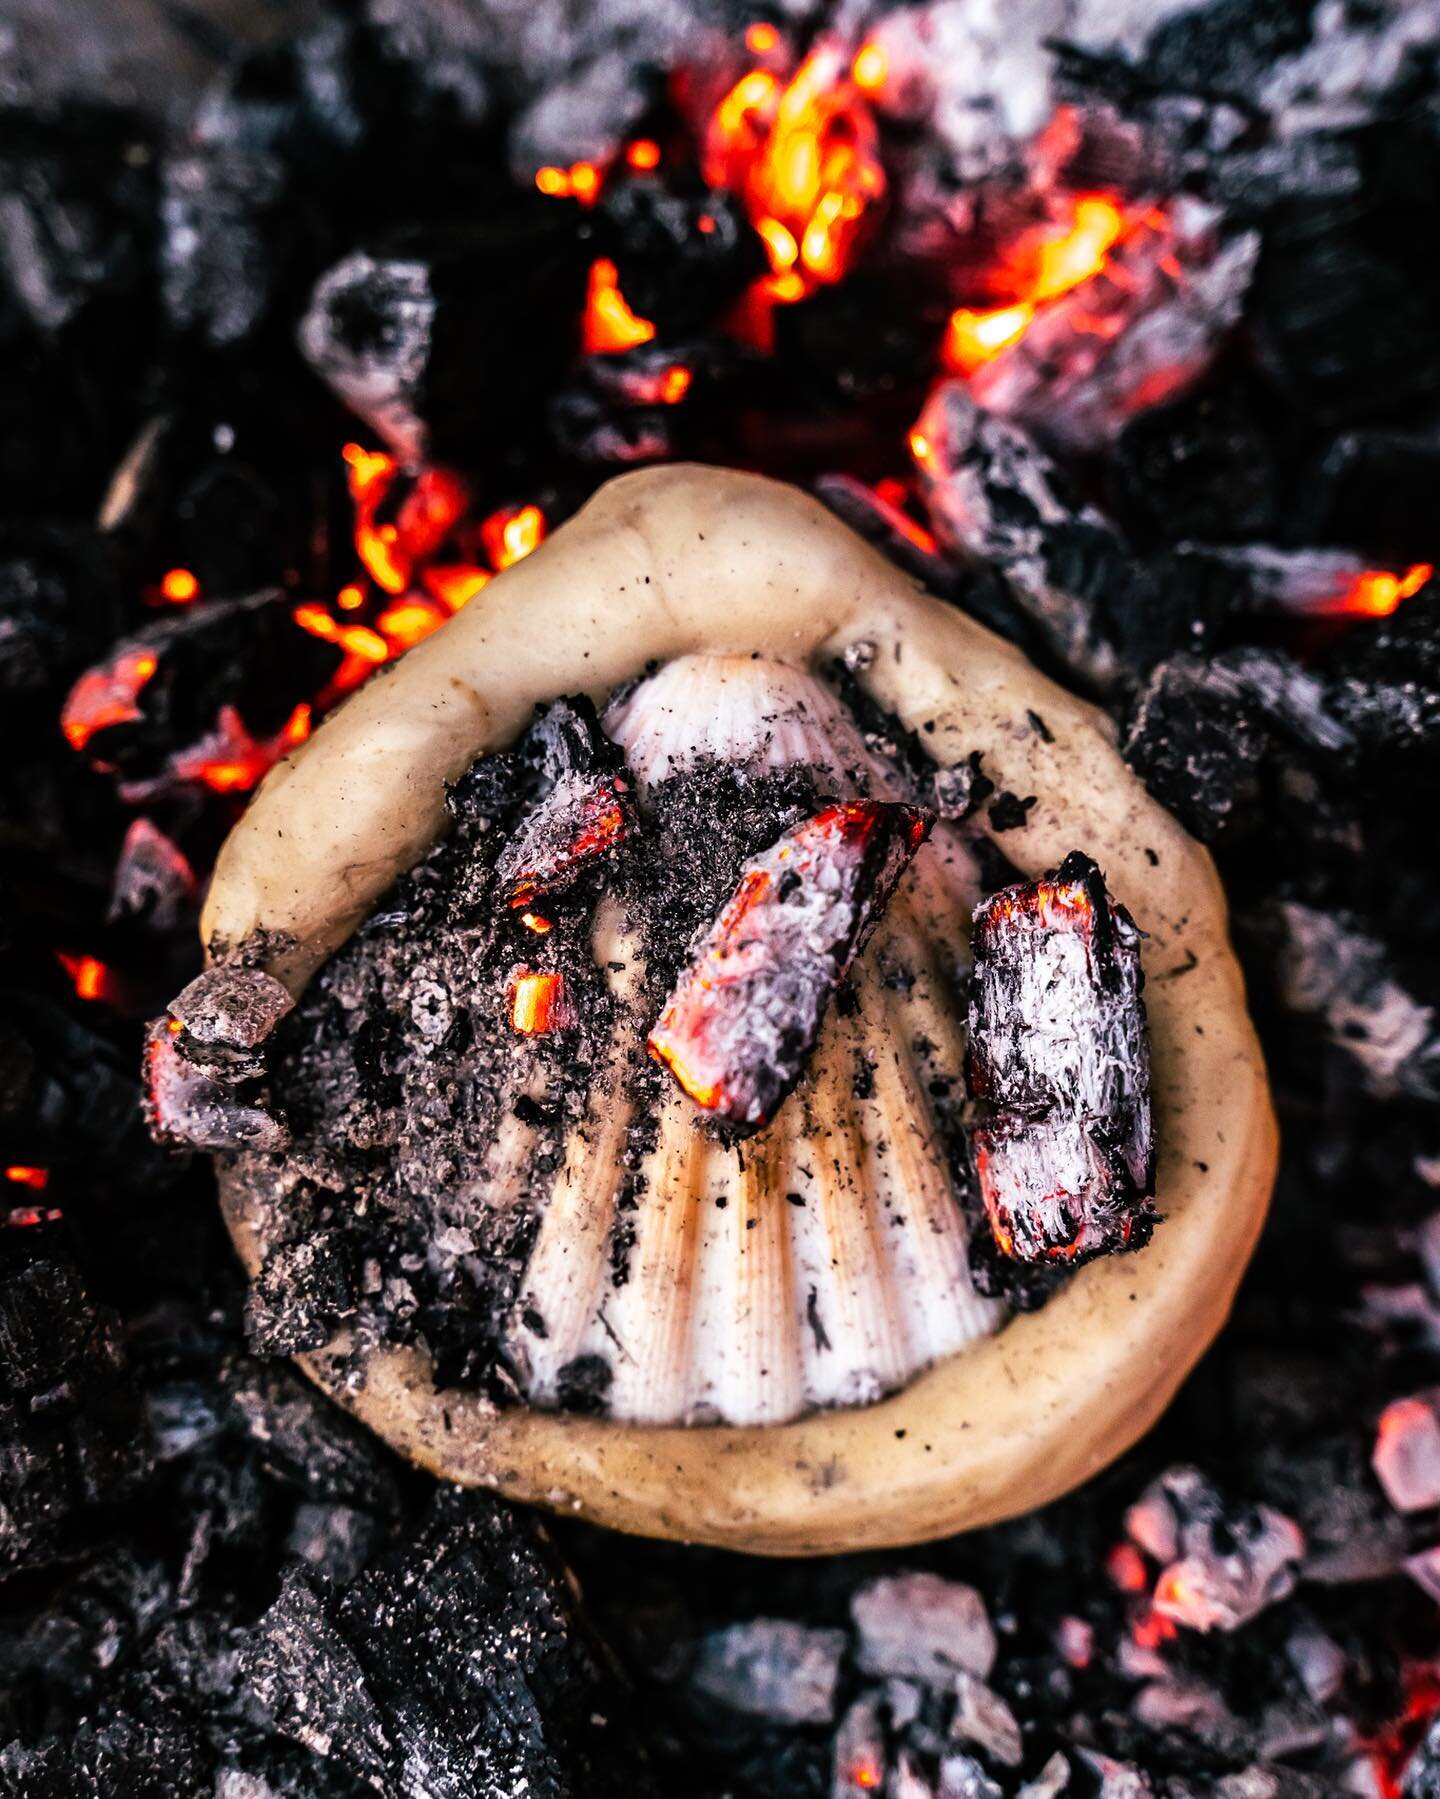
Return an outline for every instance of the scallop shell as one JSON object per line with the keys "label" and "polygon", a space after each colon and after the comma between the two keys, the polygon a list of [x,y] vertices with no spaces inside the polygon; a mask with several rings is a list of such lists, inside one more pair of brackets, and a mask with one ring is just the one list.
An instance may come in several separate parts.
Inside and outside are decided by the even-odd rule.
{"label": "scallop shell", "polygon": [[[959,835],[942,827],[917,856],[851,977],[857,1005],[828,1013],[806,1077],[765,1131],[736,1148],[717,1143],[678,1088],[667,1093],[633,1206],[622,1156],[633,1116],[622,1069],[641,1048],[644,1019],[614,1045],[614,1062],[548,1196],[507,1345],[532,1405],[560,1401],[563,1372],[582,1357],[601,1356],[612,1371],[606,1395],[611,1416],[635,1422],[778,1423],[817,1408],[868,1403],[999,1327],[1002,1310],[976,1293],[969,1272],[966,1225],[928,1096],[933,1082],[960,1082],[964,1053],[961,980],[976,873]],[[704,757],[721,757],[751,770],[800,764],[823,770],[837,797],[902,797],[899,780],[872,756],[849,714],[814,674],[770,660],[689,655],[670,663],[610,711],[606,724],[642,787]],[[636,980],[636,953],[613,910],[602,908],[595,932],[598,964],[625,964],[624,982]],[[634,1239],[616,1255],[617,1232]]]}

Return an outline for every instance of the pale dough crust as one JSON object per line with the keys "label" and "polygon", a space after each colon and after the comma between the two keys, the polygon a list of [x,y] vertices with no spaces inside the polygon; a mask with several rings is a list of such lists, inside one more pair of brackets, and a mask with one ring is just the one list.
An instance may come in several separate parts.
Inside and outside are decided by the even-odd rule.
{"label": "pale dough crust", "polygon": [[[339,1379],[340,1345],[300,1361],[325,1390],[402,1452],[438,1474],[631,1531],[782,1555],[916,1542],[1018,1514],[1051,1500],[1100,1469],[1148,1429],[1223,1323],[1266,1214],[1278,1141],[1265,1073],[1228,936],[1224,897],[1209,856],[1152,800],[1118,754],[1109,720],[1037,673],[1015,649],[919,588],[803,493],[758,476],[688,465],[622,475],[530,556],[495,580],[445,627],[358,693],[265,782],[219,856],[202,926],[207,943],[237,944],[263,928],[288,940],[267,965],[296,991],[444,829],[443,784],[517,734],[538,702],[581,689],[598,699],[649,664],[692,651],[755,652],[816,664],[863,640],[875,649],[862,683],[945,763],[979,749],[996,784],[1038,799],[1027,828],[1005,834],[1004,851],[1029,876],[1056,865],[1072,847],[1093,855],[1144,931],[1158,1157],[1157,1202],[1165,1221],[1144,1252],[1090,1264],[1053,1300],[877,1404],[762,1428],[661,1428],[515,1409],[497,1414],[471,1396],[432,1389],[427,1362],[413,1351],[372,1352],[360,1387]],[[222,1171],[222,1203],[239,1251],[253,1272],[258,1251],[242,1184]]]}

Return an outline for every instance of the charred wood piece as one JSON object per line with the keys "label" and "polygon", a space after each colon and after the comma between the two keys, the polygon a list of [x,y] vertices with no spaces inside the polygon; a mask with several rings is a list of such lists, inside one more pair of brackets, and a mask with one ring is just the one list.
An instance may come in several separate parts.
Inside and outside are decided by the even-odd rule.
{"label": "charred wood piece", "polygon": [[974,919],[969,1078],[980,1117],[972,1146],[980,1188],[995,1242],[1004,1255],[1023,1261],[1075,1262],[1143,1245],[1153,1232],[1153,1163],[1148,1056],[1137,929],[1127,911],[1112,898],[1095,863],[1074,851],[1051,878],[1005,889],[983,902]]}
{"label": "charred wood piece", "polygon": [[629,783],[623,775],[573,773],[564,775],[524,821],[497,861],[496,871],[506,903],[513,911],[527,908],[540,898],[563,890],[629,838],[638,826]]}
{"label": "charred wood piece", "polygon": [[223,963],[207,970],[184,988],[168,1007],[170,1019],[181,1028],[168,1030],[180,1055],[215,1079],[229,1085],[260,1077],[265,1069],[263,1046],[279,1022],[293,1007],[294,999],[280,981],[261,970]]}
{"label": "charred wood piece", "polygon": [[153,1023],[147,1035],[144,1059],[146,1120],[156,1141],[184,1147],[215,1150],[240,1149],[271,1151],[285,1147],[290,1138],[285,1126],[254,1097],[247,1096],[242,1085],[229,1084],[191,1062],[178,1046],[179,1020],[163,1019]]}
{"label": "charred wood piece", "polygon": [[933,816],[915,807],[889,802],[863,801],[832,805],[801,824],[743,866],[734,894],[692,949],[691,957],[649,1037],[649,1049],[702,1109],[747,1134],[766,1124],[803,1074],[831,995],[878,922],[904,871],[928,834]]}

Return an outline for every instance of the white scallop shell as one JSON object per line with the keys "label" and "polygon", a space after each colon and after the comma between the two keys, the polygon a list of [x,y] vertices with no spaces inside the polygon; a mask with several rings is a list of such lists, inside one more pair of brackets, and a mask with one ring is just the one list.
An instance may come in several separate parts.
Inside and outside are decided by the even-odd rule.
{"label": "white scallop shell", "polygon": [[[940,830],[919,853],[851,978],[858,1004],[848,1016],[831,1008],[805,1078],[763,1133],[732,1149],[698,1128],[695,1107],[676,1087],[666,1098],[635,1210],[622,1219],[623,1156],[632,1114],[620,1072],[640,1047],[643,1020],[614,1050],[614,1076],[567,1147],[566,1162],[545,1206],[507,1344],[532,1404],[557,1403],[562,1370],[579,1356],[600,1355],[611,1366],[610,1415],[635,1422],[777,1423],[816,1408],[869,1402],[999,1327],[1001,1308],[976,1295],[968,1268],[967,1233],[928,1096],[932,1081],[960,1082],[965,1044],[956,987],[968,940],[975,871],[956,833]],[[808,672],[753,658],[688,657],[673,661],[612,710],[606,722],[642,786],[708,755],[756,768],[800,764],[830,770],[839,796],[900,794],[830,690]],[[615,915],[602,907],[595,940],[598,963],[625,963],[624,982],[636,980],[635,947],[620,940]],[[617,1223],[634,1226],[635,1242],[616,1270],[609,1252]],[[868,1098],[855,1094],[858,1059],[874,1071]],[[884,978],[895,967],[915,978],[904,993]]]}

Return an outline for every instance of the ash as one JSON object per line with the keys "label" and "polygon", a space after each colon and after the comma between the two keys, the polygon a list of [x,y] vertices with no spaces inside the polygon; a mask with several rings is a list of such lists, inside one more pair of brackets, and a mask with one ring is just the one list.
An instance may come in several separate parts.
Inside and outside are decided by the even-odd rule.
{"label": "ash", "polygon": [[[1432,842],[1440,692],[1436,522],[1440,332],[1431,225],[1440,178],[1433,91],[1440,27],[1432,4],[932,0],[746,11],[720,4],[158,5],[12,0],[0,25],[0,717],[5,754],[0,946],[0,1573],[0,1791],[21,1795],[673,1794],[677,1797],[1308,1799],[1440,1792],[1440,1136],[1434,1102],[1440,953]],[[142,1026],[198,973],[195,908],[218,844],[260,773],[331,703],[347,654],[294,620],[301,601],[373,631],[394,600],[356,559],[342,445],[455,461],[471,510],[434,557],[471,579],[492,567],[477,527],[499,509],[534,502],[554,526],[619,466],[679,455],[764,468],[815,489],[900,565],[1108,708],[1135,772],[1217,856],[1284,1124],[1277,1202],[1233,1319],[1159,1427],[1116,1466],[1044,1513],[925,1549],[777,1564],[536,1524],[493,1499],[436,1494],[270,1358],[370,1306],[401,1330],[428,1331],[429,1263],[392,1210],[336,1213],[339,1160],[393,1159],[394,1070],[365,1038],[341,1048],[342,993],[313,996],[337,1097],[382,1140],[315,1156],[269,1277],[247,1298],[217,1220],[208,1158],[161,1153],[140,1118]],[[719,325],[771,264],[744,200],[708,183],[690,146],[717,94],[753,64],[743,28],[773,20],[798,51],[819,25],[888,58],[871,98],[888,193],[854,270],[774,312],[774,351]],[[1016,235],[1083,192],[1162,218],[1129,286],[1087,277],[977,395],[947,382],[933,459],[908,467],[904,442],[937,385],[948,316],[1023,299],[997,280]],[[445,908],[461,824],[356,950],[352,981],[396,982],[395,1036],[427,1113],[441,1064],[466,1060],[412,936]],[[581,307],[598,256],[655,337],[628,350],[584,352]],[[750,841],[697,836],[673,797],[706,897],[675,896],[674,943],[701,927]],[[593,208],[530,185],[639,137],[662,148],[658,172],[616,167]],[[504,1053],[547,1080],[541,1144],[584,1099],[536,1042]],[[493,978],[499,951],[455,922],[442,974]],[[479,1341],[451,1343],[450,1366],[503,1387],[478,1297]],[[1182,195],[1203,206],[1175,288],[1162,249]],[[465,1220],[447,1220],[445,1280],[471,1280]],[[245,1078],[207,1097],[263,1115],[275,1098]],[[980,769],[944,796],[950,810],[986,816]],[[483,1085],[463,1126],[470,1157],[499,1101]],[[811,796],[769,796],[771,842]],[[188,613],[162,594],[172,570],[197,582]],[[523,1204],[494,1264],[523,1260]]]}

